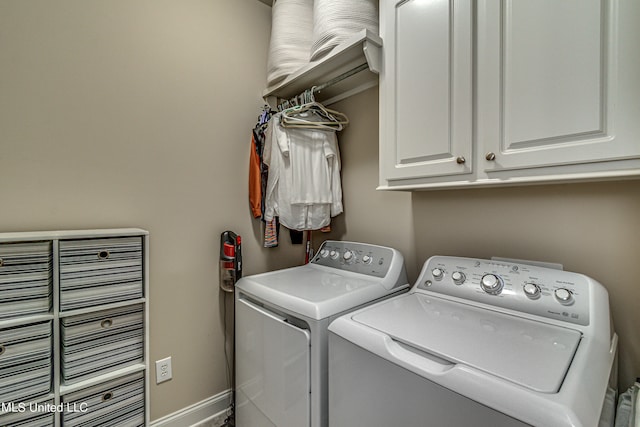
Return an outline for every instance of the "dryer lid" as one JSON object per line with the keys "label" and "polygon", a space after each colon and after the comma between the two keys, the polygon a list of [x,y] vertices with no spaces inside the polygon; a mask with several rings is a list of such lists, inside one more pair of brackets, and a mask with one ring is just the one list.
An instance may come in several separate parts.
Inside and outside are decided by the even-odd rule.
{"label": "dryer lid", "polygon": [[303,266],[286,269],[245,277],[238,282],[237,287],[243,292],[260,300],[314,320],[320,320],[337,314],[394,293],[409,285],[390,290],[386,289],[383,285],[383,279],[324,267],[311,264]]}
{"label": "dryer lid", "polygon": [[357,313],[352,320],[384,333],[397,341],[455,363],[466,365],[537,391],[547,393],[558,392],[581,339],[581,332],[448,300],[417,293],[397,297]]}

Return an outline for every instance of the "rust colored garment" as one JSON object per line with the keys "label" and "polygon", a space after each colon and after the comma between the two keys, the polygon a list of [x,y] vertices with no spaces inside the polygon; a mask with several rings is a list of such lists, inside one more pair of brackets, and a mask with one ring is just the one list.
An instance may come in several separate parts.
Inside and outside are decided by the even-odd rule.
{"label": "rust colored garment", "polygon": [[262,195],[261,172],[261,162],[258,154],[254,135],[252,132],[249,172],[249,199],[252,215],[256,218],[262,217]]}

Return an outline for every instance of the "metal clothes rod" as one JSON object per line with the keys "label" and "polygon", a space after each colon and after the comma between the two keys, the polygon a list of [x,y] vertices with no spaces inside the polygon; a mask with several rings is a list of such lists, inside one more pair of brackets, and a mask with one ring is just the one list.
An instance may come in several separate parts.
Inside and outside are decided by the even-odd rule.
{"label": "metal clothes rod", "polygon": [[326,82],[308,89],[297,96],[282,102],[278,105],[278,109],[280,110],[304,103],[300,100],[308,99],[309,95],[313,95],[315,93],[319,93],[323,90],[341,81],[369,68],[369,64],[364,63]]}
{"label": "metal clothes rod", "polygon": [[312,89],[315,94],[349,77],[369,68],[368,64],[365,63],[336,77],[318,86],[313,87]]}

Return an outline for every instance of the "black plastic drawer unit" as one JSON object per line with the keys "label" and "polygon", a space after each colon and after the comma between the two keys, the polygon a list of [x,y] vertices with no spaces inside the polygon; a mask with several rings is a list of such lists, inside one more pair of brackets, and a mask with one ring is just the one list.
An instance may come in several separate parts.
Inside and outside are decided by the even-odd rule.
{"label": "black plastic drawer unit", "polygon": [[143,265],[142,238],[138,236],[130,237],[72,240],[60,241],[60,309],[64,311],[139,298],[143,297]]}
{"label": "black plastic drawer unit", "polygon": [[144,313],[142,304],[134,305],[63,318],[61,320],[62,376],[66,385],[97,375],[138,363],[142,363],[144,356]]}
{"label": "black plastic drawer unit", "polygon": [[49,313],[51,305],[52,275],[52,247],[51,242],[22,242],[18,243],[0,243],[0,319],[12,318],[29,315]]}

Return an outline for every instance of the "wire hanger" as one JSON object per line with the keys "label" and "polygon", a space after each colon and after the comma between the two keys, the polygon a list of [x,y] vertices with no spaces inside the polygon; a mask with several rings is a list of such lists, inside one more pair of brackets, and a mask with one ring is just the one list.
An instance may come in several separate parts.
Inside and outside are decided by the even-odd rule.
{"label": "wire hanger", "polygon": [[348,117],[344,114],[334,110],[326,108],[320,103],[315,100],[314,95],[315,86],[294,98],[297,104],[292,106],[291,99],[280,105],[283,107],[280,121],[283,127],[290,128],[315,128],[335,130],[342,130],[349,122]]}

